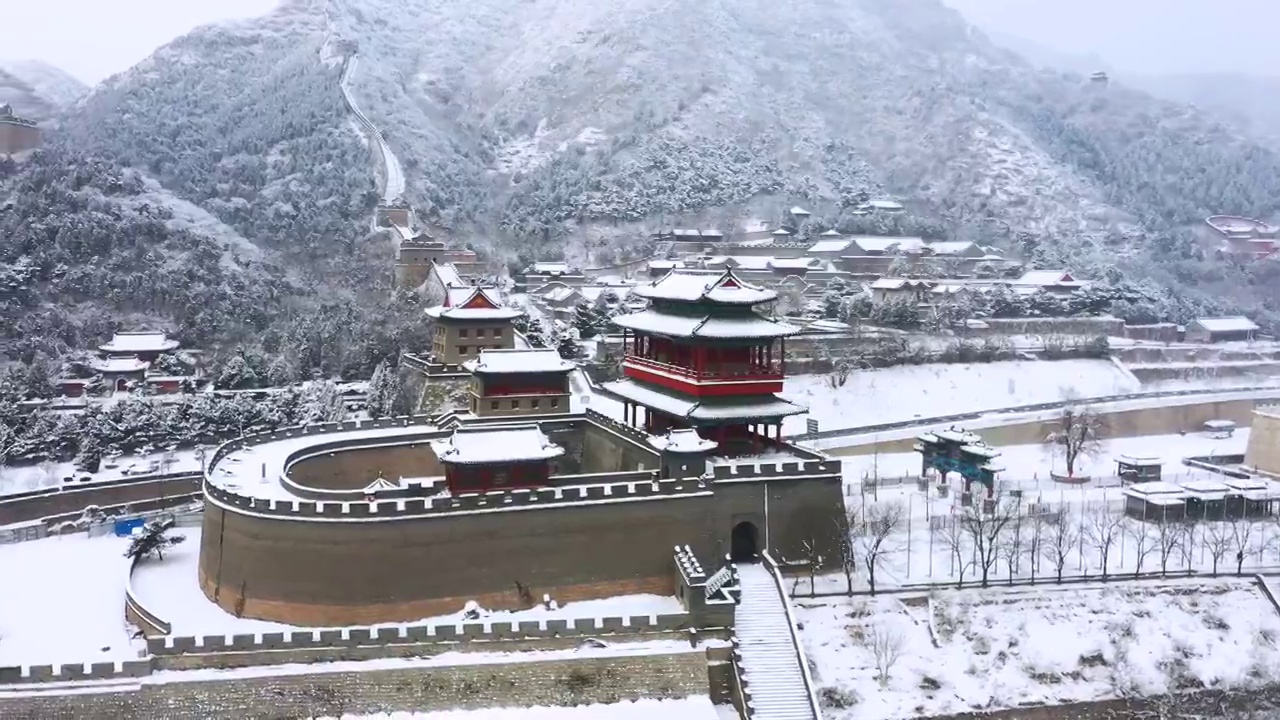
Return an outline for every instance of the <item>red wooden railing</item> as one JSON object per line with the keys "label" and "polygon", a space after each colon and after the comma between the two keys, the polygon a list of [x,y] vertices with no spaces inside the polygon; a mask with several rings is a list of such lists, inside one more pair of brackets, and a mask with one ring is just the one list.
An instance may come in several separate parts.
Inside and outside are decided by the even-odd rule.
{"label": "red wooden railing", "polygon": [[629,355],[624,358],[624,362],[638,367],[682,376],[695,380],[783,380],[782,362],[775,362],[768,366],[759,365],[706,367],[701,370],[633,355]]}

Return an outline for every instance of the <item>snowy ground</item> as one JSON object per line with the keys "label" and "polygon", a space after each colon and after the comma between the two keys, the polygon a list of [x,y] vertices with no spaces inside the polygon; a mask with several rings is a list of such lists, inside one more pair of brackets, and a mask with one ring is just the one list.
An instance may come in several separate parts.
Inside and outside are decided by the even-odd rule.
{"label": "snowy ground", "polygon": [[[209,479],[212,483],[251,497],[280,500],[298,500],[280,482],[280,475],[289,454],[318,443],[316,436],[301,436],[238,449],[221,458],[216,467],[210,467]],[[325,440],[385,438],[389,442],[395,441],[398,436],[418,435],[433,428],[426,425],[415,425],[378,428],[358,429],[326,436]]]}
{"label": "snowy ground", "polygon": [[[70,487],[96,482],[111,481],[132,475],[153,474],[164,472],[198,472],[202,466],[198,450],[191,449],[165,453],[136,456],[126,456],[104,459],[98,473],[88,473],[78,470],[72,462],[54,463],[20,466],[0,466],[0,496],[44,488],[66,485]],[[63,478],[73,478],[75,482],[66,483]],[[86,476],[91,479],[82,482]]]}
{"label": "snowy ground", "polygon": [[[188,539],[166,554],[164,561],[147,560],[136,569],[133,579],[135,595],[144,606],[172,625],[174,635],[227,634],[292,630],[293,626],[267,621],[238,618],[226,612],[205,597],[198,586],[197,572],[200,538],[200,528],[187,528],[175,533],[185,535]],[[571,603],[551,611],[542,607],[516,612],[483,612],[480,620],[494,622],[546,619],[681,613],[683,609],[676,598],[652,595],[634,595]],[[389,625],[463,622],[463,607],[456,613]]]}
{"label": "snowy ground", "polygon": [[[1117,484],[1115,458],[1122,454],[1139,457],[1160,457],[1163,461],[1166,478],[1190,479],[1209,475],[1181,465],[1184,457],[1219,455],[1244,455],[1248,440],[1250,428],[1240,428],[1230,438],[1218,439],[1199,432],[1180,435],[1146,436],[1104,440],[1098,453],[1077,459],[1076,474],[1093,476],[1099,480],[1097,484]],[[1039,444],[999,447],[1000,455],[995,462],[1006,469],[997,476],[1009,487],[1019,487],[1025,490],[1060,490],[1064,487],[1050,480],[1050,471],[1065,473],[1065,464],[1062,457]],[[920,453],[873,453],[866,455],[841,457],[846,485],[876,478],[890,482],[918,477],[921,469]]]}
{"label": "snowy ground", "polygon": [[124,599],[129,561],[123,556],[129,540],[112,536],[89,539],[84,535],[73,535],[0,546],[0,584],[6,588],[0,595],[0,666],[28,664],[67,663],[136,659],[145,648],[144,644],[132,645],[124,614]]}
{"label": "snowy ground", "polygon": [[[1075,701],[1134,694],[1148,695],[1193,688],[1238,688],[1262,685],[1280,673],[1280,616],[1250,582],[1220,580],[1155,587],[1144,585],[1013,592],[994,590],[952,592],[932,597],[798,600],[796,612],[807,654],[816,667],[815,682],[827,699],[827,720],[868,720]],[[884,685],[878,684],[874,647],[899,651]]]}
{"label": "snowy ground", "polygon": [[563,707],[498,708],[479,710],[462,710],[431,712],[401,712],[370,715],[343,715],[341,720],[653,720],[660,717],[669,720],[714,720],[725,717],[737,717],[736,713],[729,715],[720,714],[708,697],[692,697],[678,700],[642,700],[612,704],[595,704],[587,706]]}
{"label": "snowy ground", "polygon": [[[1109,441],[1101,455],[1083,461],[1083,471],[1096,471],[1100,477],[1085,485],[1063,485],[1050,480],[1048,470],[1061,465],[1037,445],[1002,448],[998,461],[1008,469],[999,476],[1001,493],[1020,488],[1022,496],[1016,507],[1022,519],[1013,521],[999,543],[1002,547],[990,572],[991,579],[1046,577],[1056,574],[1048,546],[1054,528],[1036,520],[1032,509],[1062,513],[1069,540],[1062,558],[1064,576],[1101,574],[1101,555],[1090,535],[1095,515],[1104,511],[1118,517],[1125,503],[1113,463],[1115,454],[1156,455],[1166,460],[1164,480],[1175,483],[1221,478],[1215,474],[1181,465],[1184,455],[1242,454],[1248,438],[1247,429],[1226,440],[1197,434],[1130,438]],[[946,498],[938,493],[936,478],[922,491],[915,482],[921,463],[916,453],[844,458],[846,509],[863,517],[879,508],[897,508],[905,517],[886,542],[877,573],[878,587],[975,581],[981,564],[970,539],[965,537],[958,552],[946,530],[959,512],[960,478],[952,476]],[[1154,524],[1126,521],[1115,531],[1106,566],[1110,575],[1161,570],[1194,570],[1211,573],[1214,562],[1211,536],[1215,530],[1230,536],[1229,548],[1218,553],[1218,569],[1225,574],[1236,572],[1235,552],[1242,549],[1244,572],[1280,568],[1280,523],[1267,519],[1246,524],[1201,523],[1188,536],[1160,536]],[[845,592],[848,583],[842,573],[829,566],[817,576],[817,592]],[[806,596],[812,590],[806,576],[795,583],[793,593]],[[868,588],[864,571],[854,577],[854,589]],[[862,478],[880,477],[880,486],[870,488]]]}
{"label": "snowy ground", "polygon": [[1058,401],[1068,397],[1090,398],[1142,391],[1139,382],[1107,360],[1065,360],[1061,361],[1013,361],[971,364],[932,364],[854,371],[842,387],[832,389],[828,374],[794,376],[786,380],[784,398],[809,406],[809,414],[790,418],[784,423],[784,433],[804,433],[807,418],[818,420],[821,431]]}

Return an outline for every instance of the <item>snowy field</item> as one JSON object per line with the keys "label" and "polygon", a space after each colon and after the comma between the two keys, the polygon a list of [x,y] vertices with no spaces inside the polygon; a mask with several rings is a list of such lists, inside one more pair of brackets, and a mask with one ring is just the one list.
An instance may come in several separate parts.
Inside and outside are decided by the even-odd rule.
{"label": "snowy field", "polygon": [[[1198,688],[1243,688],[1261,686],[1280,674],[1280,616],[1251,582],[1219,580],[1161,586],[1142,585],[1026,591],[959,591],[928,597],[797,600],[797,619],[828,720],[871,720],[1161,693]],[[875,650],[883,657],[899,654],[880,683]]]}
{"label": "snowy field", "polygon": [[[1217,439],[1202,433],[1117,438],[1103,441],[1097,453],[1076,459],[1076,475],[1089,475],[1102,481],[1117,484],[1115,457],[1123,454],[1138,457],[1157,457],[1163,460],[1166,478],[1193,479],[1210,475],[1181,465],[1184,457],[1244,455],[1247,445],[1250,428],[1239,428],[1230,438]],[[1064,487],[1050,480],[1050,471],[1066,474],[1063,457],[1040,444],[996,447],[1000,454],[995,463],[1006,469],[997,476],[1009,487],[1019,487],[1025,490],[1060,490]],[[919,477],[922,457],[916,452],[873,454],[841,457],[846,485],[869,479],[894,480]]]}
{"label": "snowy field", "polygon": [[843,387],[831,388],[828,374],[795,376],[786,380],[784,398],[809,406],[809,414],[790,418],[784,424],[784,433],[804,433],[807,418],[818,420],[822,431],[1059,401],[1069,397],[1090,398],[1143,391],[1141,384],[1107,360],[1065,360],[1061,361],[1014,361],[972,364],[932,364],[854,371]]}
{"label": "snowy field", "polygon": [[[71,462],[52,463],[18,466],[0,466],[0,496],[45,488],[63,486],[79,486],[93,482],[111,481],[132,475],[155,474],[162,472],[198,472],[201,468],[200,453],[196,450],[184,450],[171,453],[104,458],[99,473],[87,473],[80,470]],[[77,482],[64,484],[64,478],[75,478]],[[89,482],[78,482],[82,478],[89,477]]]}
{"label": "snowy field", "polygon": [[123,556],[129,540],[112,536],[89,539],[81,534],[0,546],[0,581],[6,588],[0,595],[0,666],[13,665],[136,659],[145,649],[144,643],[131,644],[129,629],[124,619],[124,599],[129,561]]}
{"label": "snowy field", "polygon": [[430,712],[400,712],[369,715],[343,715],[341,720],[654,720],[659,717],[668,720],[714,720],[738,717],[730,706],[726,706],[730,714],[723,714],[725,709],[713,705],[707,696],[668,700],[642,700],[612,704],[599,704],[571,707],[549,707],[503,708]]}

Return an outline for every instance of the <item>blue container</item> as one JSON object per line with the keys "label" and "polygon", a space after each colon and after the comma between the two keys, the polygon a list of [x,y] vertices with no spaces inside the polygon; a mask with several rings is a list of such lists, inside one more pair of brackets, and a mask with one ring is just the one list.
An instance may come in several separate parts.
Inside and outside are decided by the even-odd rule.
{"label": "blue container", "polygon": [[114,534],[119,537],[128,537],[132,535],[135,529],[145,526],[145,519],[139,517],[126,519],[116,520],[114,524]]}

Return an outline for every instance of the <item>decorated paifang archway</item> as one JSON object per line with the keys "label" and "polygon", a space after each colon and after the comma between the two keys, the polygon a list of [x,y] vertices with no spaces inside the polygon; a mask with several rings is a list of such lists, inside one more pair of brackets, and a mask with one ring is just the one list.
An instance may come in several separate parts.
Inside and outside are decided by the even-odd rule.
{"label": "decorated paifang archway", "polygon": [[757,560],[760,551],[758,530],[753,523],[743,521],[734,526],[731,536],[731,547],[730,558],[735,562],[753,562]]}

